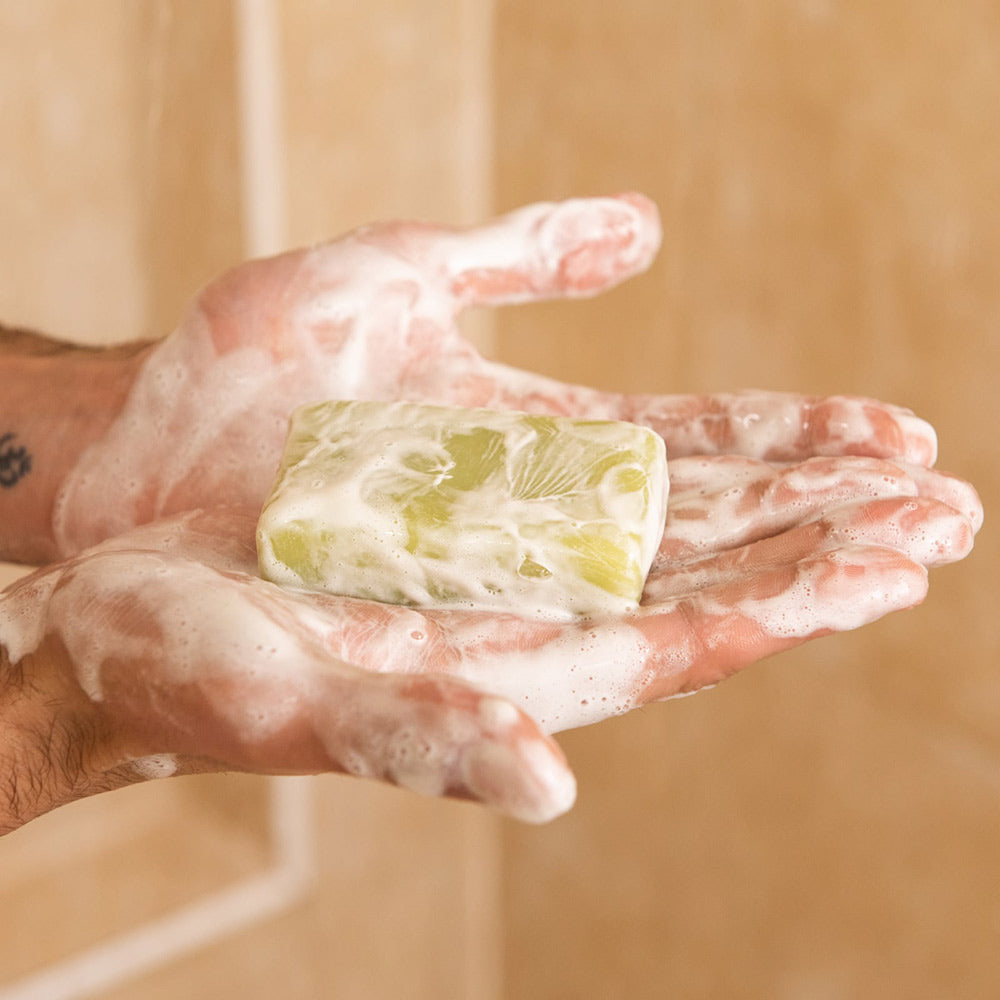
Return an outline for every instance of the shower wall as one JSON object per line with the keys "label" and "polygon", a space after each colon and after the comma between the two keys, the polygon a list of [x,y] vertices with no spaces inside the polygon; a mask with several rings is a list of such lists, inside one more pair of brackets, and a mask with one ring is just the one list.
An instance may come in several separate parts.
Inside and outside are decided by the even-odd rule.
{"label": "shower wall", "polygon": [[[1000,493],[996,452],[1000,233],[1000,20],[989,2],[774,0],[573,0],[340,1],[0,0],[0,274],[0,319],[90,344],[166,335],[193,291],[249,248],[244,108],[248,79],[239,75],[240,18],[270,14],[282,137],[276,197],[288,245],[306,243],[380,217],[409,216],[464,222],[535,199],[641,189],[662,209],[665,245],[650,273],[596,300],[518,307],[468,319],[467,333],[500,359],[574,381],[631,391],[707,392],[745,387],[871,395],[911,406],[939,427],[942,464],[977,482],[990,511]],[[934,573],[927,604],[855,634],[829,638],[759,665],[715,690],[561,737],[581,785],[577,808],[546,828],[505,823],[476,809],[331,776],[309,782],[316,874],[307,891],[242,930],[213,937],[119,983],[108,966],[100,1000],[392,998],[802,998],[991,997],[1000,978],[1000,713],[997,545],[989,523],[969,561]],[[13,980],[40,974],[269,869],[275,854],[270,782],[226,775],[152,784],[67,807],[0,841],[0,1000]]]}

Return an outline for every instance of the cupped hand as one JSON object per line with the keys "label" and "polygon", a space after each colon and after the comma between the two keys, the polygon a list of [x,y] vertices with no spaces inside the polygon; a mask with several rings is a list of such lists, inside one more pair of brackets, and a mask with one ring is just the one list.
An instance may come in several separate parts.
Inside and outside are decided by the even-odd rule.
{"label": "cupped hand", "polygon": [[626,396],[565,384],[484,360],[459,333],[455,318],[466,307],[595,294],[646,268],[659,248],[660,232],[656,208],[639,194],[532,205],[481,226],[459,229],[415,223],[389,223],[363,228],[330,243],[240,265],[219,278],[198,295],[175,332],[147,352],[123,410],[106,434],[82,454],[64,483],[56,507],[54,530],[59,549],[67,556],[138,525],[180,512],[224,504],[261,505],[272,482],[292,409],[302,403],[326,399],[396,399],[633,420],[651,426],[665,437],[669,459],[695,454],[735,454],[773,461],[798,461],[816,455],[858,454],[932,465],[936,447],[933,430],[910,412],[888,404],[846,397],[820,399],[766,392],[692,396]]}
{"label": "cupped hand", "polygon": [[672,500],[666,530],[639,610],[624,618],[552,622],[474,612],[419,610],[278,587],[257,577],[254,544],[256,506],[191,512],[134,530],[24,579],[0,597],[0,632],[12,663],[0,699],[5,718],[23,734],[18,755],[0,758],[0,785],[16,791],[6,815],[0,803],[0,829],[10,829],[66,801],[152,777],[200,771],[241,770],[275,774],[335,771],[392,782],[424,793],[471,798],[525,820],[545,821],[568,809],[576,794],[573,776],[550,734],[715,683],[751,662],[820,635],[856,627],[923,599],[928,568],[964,557],[982,517],[975,493],[962,481],[918,466],[866,457],[818,457],[780,466],[744,457],[710,455],[678,459],[671,464]]}

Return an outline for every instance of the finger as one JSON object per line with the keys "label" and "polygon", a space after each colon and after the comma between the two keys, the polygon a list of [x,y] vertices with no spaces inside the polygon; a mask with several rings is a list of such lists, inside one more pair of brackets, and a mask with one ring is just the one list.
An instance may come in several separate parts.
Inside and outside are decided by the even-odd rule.
{"label": "finger", "polygon": [[614,197],[578,199],[526,206],[483,225],[463,230],[441,231],[435,246],[452,295],[461,306],[502,304],[557,297],[573,297],[597,294],[646,269],[659,249],[661,234],[658,213],[652,202],[639,194],[625,194]]}
{"label": "finger", "polygon": [[637,622],[650,647],[644,686],[635,699],[638,704],[689,693],[714,684],[761,659],[824,635],[863,627],[892,612],[909,608],[923,601],[927,591],[927,570],[890,547],[842,547],[752,577],[726,582],[699,591],[661,610],[655,606],[645,610]]}
{"label": "finger", "polygon": [[664,438],[670,459],[693,455],[734,454],[774,462],[801,461],[809,457],[852,455],[903,461],[925,467],[932,466],[937,456],[937,437],[932,426],[905,408],[871,399],[847,396],[815,397],[759,390],[709,395],[620,395],[571,384],[497,364],[486,365],[487,378],[478,380],[467,392],[467,404],[592,418],[627,420],[653,428]]}
{"label": "finger", "polygon": [[780,532],[838,506],[872,498],[917,495],[918,489],[914,481],[895,464],[876,459],[849,457],[812,459],[783,469],[755,460],[734,456],[704,457],[682,458],[670,462],[671,489],[666,528],[657,558],[657,566],[674,566],[695,556],[731,549]]}
{"label": "finger", "polygon": [[902,554],[887,548],[843,546],[790,563],[782,562],[753,575],[722,580],[679,599],[643,605],[633,617],[562,625],[470,616],[449,628],[450,669],[520,706],[548,733],[591,724],[632,710],[647,702],[690,692],[714,683],[750,663],[818,636],[863,626],[891,612],[917,604],[926,595],[926,570]]}
{"label": "finger", "polygon": [[621,417],[652,427],[664,437],[670,457],[700,454],[739,454],[771,461],[798,461],[813,456],[853,455],[904,460],[920,466],[932,466],[938,450],[934,428],[907,409],[870,399],[842,396],[821,398],[763,391],[749,391],[705,396],[634,396],[622,398]]}
{"label": "finger", "polygon": [[217,760],[220,768],[269,773],[337,771],[383,780],[427,794],[475,799],[520,819],[543,822],[570,808],[575,794],[574,780],[558,747],[521,710],[450,677],[404,677],[365,672],[332,656],[321,638],[327,626],[304,598],[234,573],[223,573],[160,553],[99,552],[67,568],[49,603],[47,631],[63,645],[85,691],[118,736],[124,759]]}
{"label": "finger", "polygon": [[651,605],[687,596],[697,591],[742,580],[849,546],[880,546],[894,549],[914,562],[926,567],[936,567],[962,559],[972,550],[974,532],[967,517],[940,501],[919,497],[898,497],[853,504],[838,508],[812,521],[748,545],[650,573],[643,596],[643,604]]}

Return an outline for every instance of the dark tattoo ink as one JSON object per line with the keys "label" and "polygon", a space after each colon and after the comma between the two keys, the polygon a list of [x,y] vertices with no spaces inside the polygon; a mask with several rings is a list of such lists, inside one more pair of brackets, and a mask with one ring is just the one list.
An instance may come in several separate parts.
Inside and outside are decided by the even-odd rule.
{"label": "dark tattoo ink", "polygon": [[7,488],[13,487],[17,482],[31,471],[31,457],[26,448],[15,444],[15,435],[11,433],[0,435],[0,487]]}

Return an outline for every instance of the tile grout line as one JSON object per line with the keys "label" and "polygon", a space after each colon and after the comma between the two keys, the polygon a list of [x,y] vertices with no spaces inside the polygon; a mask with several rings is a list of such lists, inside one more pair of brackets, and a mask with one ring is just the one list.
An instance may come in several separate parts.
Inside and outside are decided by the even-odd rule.
{"label": "tile grout line", "polygon": [[75,1000],[96,995],[142,973],[149,971],[286,910],[302,898],[306,883],[297,869],[279,864],[259,875],[240,881],[229,887],[97,945],[0,989],[0,1000]]}

